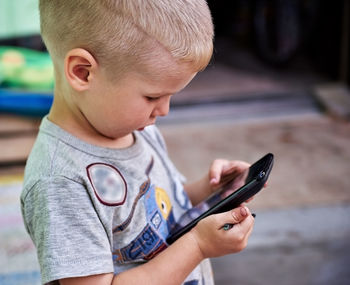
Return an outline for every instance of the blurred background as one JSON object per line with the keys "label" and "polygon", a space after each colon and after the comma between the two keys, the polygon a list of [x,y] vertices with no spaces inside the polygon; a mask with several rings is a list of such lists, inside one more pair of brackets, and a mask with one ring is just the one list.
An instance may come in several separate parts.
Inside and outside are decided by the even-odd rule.
{"label": "blurred background", "polygon": [[[350,90],[349,57],[350,17],[350,1],[294,0],[256,0],[208,1],[212,11],[216,34],[213,59],[207,69],[199,74],[185,90],[173,97],[170,114],[158,123],[167,142],[170,155],[179,169],[190,181],[201,177],[215,158],[239,159],[252,163],[268,152],[275,153],[275,163],[268,186],[248,205],[257,215],[254,229],[247,248],[238,254],[212,259],[217,285],[243,284],[350,284]],[[52,101],[53,75],[51,62],[39,35],[37,0],[0,0],[0,284],[40,284],[39,269],[34,248],[22,224],[19,201],[25,161],[34,142],[41,118],[47,113]]]}

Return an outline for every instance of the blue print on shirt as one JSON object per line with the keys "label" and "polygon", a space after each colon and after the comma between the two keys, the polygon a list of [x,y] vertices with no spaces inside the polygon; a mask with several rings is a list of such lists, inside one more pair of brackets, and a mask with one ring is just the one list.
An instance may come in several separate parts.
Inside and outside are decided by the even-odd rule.
{"label": "blue print on shirt", "polygon": [[117,252],[113,252],[113,260],[119,263],[121,260],[126,261],[133,261],[142,259],[147,260],[151,259],[157,254],[166,248],[166,244],[163,241],[153,229],[150,225],[147,225],[139,235],[127,246],[121,249]]}
{"label": "blue print on shirt", "polygon": [[[146,211],[146,224],[142,231],[125,247],[117,249],[113,252],[113,260],[117,263],[121,263],[144,260],[148,260],[152,258],[167,247],[167,245],[165,241],[169,234],[170,230],[174,225],[175,223],[172,206],[169,196],[165,190],[152,184],[148,177],[148,180],[141,185],[139,192],[134,201],[130,213],[125,221],[114,228],[113,232],[117,234],[122,232],[127,228],[132,225],[134,217],[136,219],[138,218],[134,216],[135,208],[140,203],[144,203],[143,207]],[[153,158],[146,172],[147,176],[153,167]]]}
{"label": "blue print on shirt", "polygon": [[190,280],[192,281],[188,281],[183,284],[185,285],[198,285],[199,283],[199,281],[197,280]]}
{"label": "blue print on shirt", "polygon": [[159,187],[152,185],[149,190],[146,194],[144,198],[145,207],[146,209],[146,213],[148,224],[152,225],[164,241],[169,234],[170,230],[175,224],[175,222],[172,209],[172,205],[170,200],[165,190]]}

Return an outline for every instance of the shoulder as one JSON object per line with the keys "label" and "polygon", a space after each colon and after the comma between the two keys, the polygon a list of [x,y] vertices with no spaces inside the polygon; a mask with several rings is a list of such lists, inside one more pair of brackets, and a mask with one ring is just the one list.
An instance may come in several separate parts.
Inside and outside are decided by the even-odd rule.
{"label": "shoulder", "polygon": [[23,183],[23,187],[22,191],[21,196],[22,205],[26,204],[32,207],[33,206],[38,203],[42,205],[49,203],[56,203],[53,201],[62,199],[64,197],[69,200],[69,193],[74,193],[74,195],[78,196],[81,202],[86,195],[86,191],[80,191],[83,189],[83,185],[69,178],[62,176],[48,176],[46,177],[34,177],[30,179],[25,179]]}
{"label": "shoulder", "polygon": [[[27,192],[34,188],[37,189],[45,188],[50,189],[56,185],[58,188],[61,183],[73,182],[74,177],[72,171],[67,171],[72,167],[67,167],[68,163],[69,154],[63,154],[66,152],[60,150],[60,142],[51,137],[47,138],[45,135],[39,134],[37,139],[27,160],[24,173],[23,192]],[[72,156],[72,152],[68,152]]]}

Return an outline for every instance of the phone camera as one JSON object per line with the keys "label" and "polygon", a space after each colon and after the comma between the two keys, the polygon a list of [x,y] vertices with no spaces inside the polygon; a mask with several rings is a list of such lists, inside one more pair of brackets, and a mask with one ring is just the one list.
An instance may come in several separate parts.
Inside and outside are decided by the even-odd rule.
{"label": "phone camera", "polygon": [[258,180],[260,180],[264,178],[266,174],[264,171],[261,171],[258,176]]}

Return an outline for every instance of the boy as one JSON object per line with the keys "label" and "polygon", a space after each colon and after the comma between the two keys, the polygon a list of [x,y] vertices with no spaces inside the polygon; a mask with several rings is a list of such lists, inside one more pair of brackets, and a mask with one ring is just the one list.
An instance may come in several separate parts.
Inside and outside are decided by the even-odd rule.
{"label": "boy", "polygon": [[[176,220],[192,205],[196,204],[218,188],[221,175],[234,170],[243,171],[249,165],[238,161],[215,160],[210,167],[209,173],[196,183],[183,185],[183,179],[168,158],[163,140],[154,124],[158,116],[164,116],[168,113],[170,97],[185,87],[197,73],[208,65],[212,52],[213,25],[205,0],[59,0],[40,0],[40,8],[42,36],[53,60],[56,81],[54,101],[48,116],[43,119],[38,137],[26,165],[24,187],[21,197],[22,212],[27,229],[37,248],[43,284],[213,284],[210,266],[206,258],[237,252],[245,247],[253,226],[253,219],[246,207],[242,206],[232,211],[208,217],[169,247],[165,240]],[[236,224],[231,230],[225,231],[221,228],[226,223]]]}

